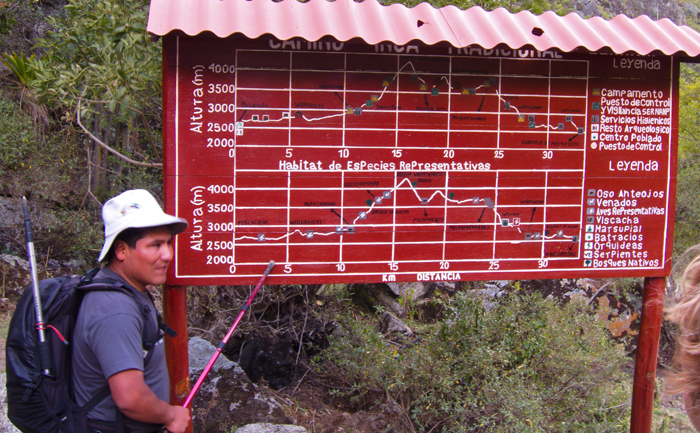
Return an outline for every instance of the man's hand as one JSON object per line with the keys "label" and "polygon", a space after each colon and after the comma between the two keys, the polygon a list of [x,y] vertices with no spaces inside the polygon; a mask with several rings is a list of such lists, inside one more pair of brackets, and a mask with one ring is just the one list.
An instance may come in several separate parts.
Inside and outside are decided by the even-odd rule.
{"label": "man's hand", "polygon": [[171,406],[173,415],[173,418],[171,422],[165,424],[164,427],[166,430],[172,433],[184,433],[188,426],[190,421],[190,414],[189,409],[179,406]]}
{"label": "man's hand", "polygon": [[145,384],[142,370],[125,370],[108,378],[110,389],[114,402],[122,413],[133,420],[162,425],[173,433],[183,433],[187,427],[190,419],[189,409],[179,406],[172,406],[157,397],[149,387]]}

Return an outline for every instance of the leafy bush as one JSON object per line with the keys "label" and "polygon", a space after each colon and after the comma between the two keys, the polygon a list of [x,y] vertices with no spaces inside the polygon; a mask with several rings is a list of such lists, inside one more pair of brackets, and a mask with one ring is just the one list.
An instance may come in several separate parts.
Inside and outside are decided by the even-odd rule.
{"label": "leafy bush", "polygon": [[[571,10],[571,5],[565,0],[566,6],[560,4],[556,5],[550,5],[546,0],[530,0],[510,1],[506,2],[501,0],[427,0],[435,8],[441,8],[449,5],[453,5],[465,10],[474,6],[478,6],[486,10],[493,10],[502,7],[506,8],[513,13],[525,10],[529,11],[536,15],[540,15],[545,11],[551,9],[556,11],[561,14],[560,10],[565,11]],[[425,2],[426,0],[382,0],[381,2],[386,5],[397,3],[403,4],[409,7],[414,7],[419,4]]]}
{"label": "leafy bush", "polygon": [[603,328],[586,310],[585,302],[573,301],[563,306],[538,294],[510,296],[496,304],[487,303],[473,292],[465,292],[447,302],[447,320],[434,325],[409,324],[420,330],[421,342],[400,346],[392,343],[376,332],[370,320],[354,316],[349,312],[338,320],[342,325],[321,362],[329,369],[340,369],[349,390],[346,394],[365,401],[376,395],[375,404],[390,402],[397,404],[401,409],[406,430],[443,432],[562,431],[627,431],[629,410],[627,406],[629,391],[620,371],[625,357]]}
{"label": "leafy bush", "polygon": [[697,243],[700,238],[700,232],[698,224],[700,220],[700,186],[698,182],[700,178],[700,156],[694,155],[680,160],[679,159],[678,167],[676,207],[675,216],[674,249],[674,253],[676,257],[681,256],[684,252]]}
{"label": "leafy bush", "polygon": [[[137,184],[152,182],[147,178],[162,177],[159,169],[146,174],[136,173],[132,180],[132,172],[142,170],[135,165],[154,168],[160,163],[162,150],[159,145],[162,112],[161,89],[161,44],[150,42],[146,28],[149,2],[145,0],[68,0],[61,13],[47,18],[45,35],[37,40],[35,50],[41,55],[30,61],[35,77],[33,84],[40,101],[44,103],[74,131],[81,137],[91,134],[125,158],[117,159],[93,139],[88,139],[85,148],[91,173],[89,189],[101,201]],[[128,159],[138,161],[134,163],[126,163]]]}
{"label": "leafy bush", "polygon": [[15,102],[0,97],[0,175],[12,170],[14,170],[24,165],[30,152],[34,149],[34,142],[35,138],[33,122],[30,117],[23,114]]}
{"label": "leafy bush", "polygon": [[700,176],[700,122],[696,114],[700,106],[700,75],[696,65],[683,64],[681,68],[680,92],[679,128],[678,135],[679,143],[678,172],[676,194],[676,208],[675,217],[676,221],[674,237],[674,253],[676,257],[680,256],[689,248],[695,244],[700,236],[700,230],[698,230],[698,221],[700,221],[700,188],[697,181]]}

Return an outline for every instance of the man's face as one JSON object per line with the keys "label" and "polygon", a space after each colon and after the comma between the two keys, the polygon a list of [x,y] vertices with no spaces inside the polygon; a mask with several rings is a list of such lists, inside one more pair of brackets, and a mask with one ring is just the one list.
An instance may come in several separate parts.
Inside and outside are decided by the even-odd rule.
{"label": "man's face", "polygon": [[116,253],[123,256],[123,277],[138,290],[146,291],[146,285],[160,285],[166,282],[166,271],[173,256],[172,241],[173,237],[168,227],[159,227],[149,230],[144,237],[138,240],[134,249],[129,248],[124,242],[117,248]]}

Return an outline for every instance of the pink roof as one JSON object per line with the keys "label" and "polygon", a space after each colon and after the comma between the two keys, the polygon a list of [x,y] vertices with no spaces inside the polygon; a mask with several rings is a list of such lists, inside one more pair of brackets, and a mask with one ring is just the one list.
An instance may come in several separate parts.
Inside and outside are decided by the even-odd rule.
{"label": "pink roof", "polygon": [[350,0],[313,0],[303,3],[293,0],[274,1],[270,0],[151,0],[147,31],[160,36],[179,29],[191,36],[208,31],[222,38],[238,32],[252,39],[268,33],[282,40],[299,37],[313,42],[327,35],[341,41],[360,38],[371,45],[387,41],[401,46],[415,40],[430,45],[445,41],[456,47],[476,45],[489,49],[503,43],[512,49],[530,46],[542,51],[555,48],[568,52],[580,47],[593,52],[606,48],[616,53],[635,52],[644,55],[657,50],[667,55],[686,54],[692,57],[700,56],[700,34],[686,26],[678,26],[668,19],[653,21],[646,15],[631,19],[621,14],[609,21],[598,17],[584,19],[574,13],[561,17],[550,11],[538,16],[526,11],[513,14],[502,8],[489,12],[475,6],[465,11],[452,6],[436,9],[428,3],[422,3],[410,9],[400,4],[385,6],[375,0],[357,2]]}

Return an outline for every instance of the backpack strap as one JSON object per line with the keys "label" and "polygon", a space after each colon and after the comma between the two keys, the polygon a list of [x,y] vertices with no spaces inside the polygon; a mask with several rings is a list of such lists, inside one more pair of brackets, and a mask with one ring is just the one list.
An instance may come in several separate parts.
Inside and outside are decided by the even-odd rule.
{"label": "backpack strap", "polygon": [[108,383],[95,395],[84,405],[80,408],[83,410],[85,414],[89,413],[93,409],[108,396],[111,394],[110,389]]}
{"label": "backpack strap", "polygon": [[157,314],[159,317],[159,329],[165,333],[167,335],[173,338],[175,338],[178,334],[178,332],[171,328],[166,324],[163,322],[162,318],[158,312]]}
{"label": "backpack strap", "polygon": [[[164,323],[163,319],[159,311],[156,309],[157,325],[159,330],[173,338],[177,337],[177,332]],[[155,306],[155,301],[152,294],[148,291],[145,291],[153,303]]]}
{"label": "backpack strap", "polygon": [[[151,307],[143,302],[139,296],[134,293],[132,289],[120,281],[111,279],[93,279],[90,277],[85,284],[79,285],[80,290],[89,291],[115,291],[123,293],[133,299],[141,312],[144,323],[142,338],[142,346],[145,351],[149,352],[145,358],[145,363],[150,358],[151,354],[150,352],[162,338],[163,334],[168,335],[174,338],[178,333],[165,324],[160,313],[155,309],[156,321],[156,327],[147,326],[152,322],[150,314],[151,312]],[[151,293],[146,290],[146,293],[154,305],[154,299]]]}
{"label": "backpack strap", "polygon": [[[102,269],[98,268],[92,268],[87,272],[85,276],[81,278],[81,281],[78,286],[79,287],[91,284],[105,284],[109,286],[117,285],[127,290],[132,295],[132,290],[117,280],[109,279],[98,279],[93,281],[94,276]],[[174,338],[177,336],[177,332],[165,324],[160,314],[156,309],[157,323],[158,329],[162,331],[165,334]],[[146,292],[153,303],[155,304],[154,298],[149,291]],[[140,298],[132,296],[139,305],[142,305]]]}
{"label": "backpack strap", "polygon": [[100,268],[92,268],[82,277],[79,286],[82,285],[89,284],[94,277],[100,270]]}

